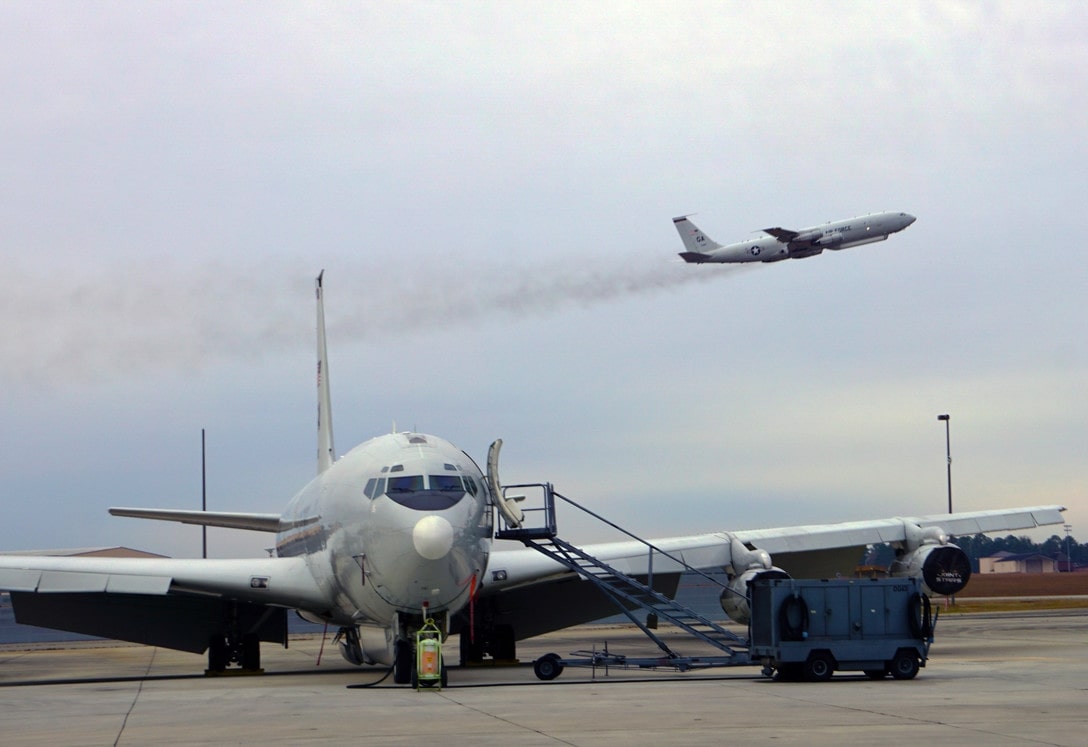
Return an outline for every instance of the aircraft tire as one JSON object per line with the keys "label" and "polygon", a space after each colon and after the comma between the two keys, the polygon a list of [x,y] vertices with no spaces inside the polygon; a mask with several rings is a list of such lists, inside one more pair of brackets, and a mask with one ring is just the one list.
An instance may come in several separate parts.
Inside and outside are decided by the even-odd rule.
{"label": "aircraft tire", "polygon": [[413,684],[415,666],[414,667],[412,646],[409,641],[399,640],[394,643],[394,684]]}
{"label": "aircraft tire", "polygon": [[246,671],[259,671],[261,666],[260,640],[256,634],[247,634],[243,637],[242,644],[242,652],[241,661],[242,669]]}
{"label": "aircraft tire", "polygon": [[462,630],[459,636],[460,664],[465,665],[473,663],[480,663],[483,659],[483,647],[478,640],[474,643],[471,639],[471,633],[467,628]]}
{"label": "aircraft tire", "polygon": [[229,656],[225,638],[221,635],[212,635],[209,641],[208,652],[208,670],[211,672],[223,672],[227,667]]}
{"label": "aircraft tire", "polygon": [[509,625],[496,625],[494,629],[494,650],[492,654],[494,659],[502,661],[512,661],[516,659],[516,640],[513,626]]}

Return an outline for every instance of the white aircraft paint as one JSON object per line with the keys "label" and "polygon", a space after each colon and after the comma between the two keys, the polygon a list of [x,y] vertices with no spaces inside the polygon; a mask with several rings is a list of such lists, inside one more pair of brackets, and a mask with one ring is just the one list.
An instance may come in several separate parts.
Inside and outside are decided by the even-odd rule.
{"label": "white aircraft paint", "polygon": [[903,230],[916,221],[914,216],[900,212],[881,212],[794,231],[779,227],[763,229],[764,236],[724,246],[713,241],[685,216],[674,218],[674,223],[686,250],[679,255],[688,263],[732,263],[771,262],[815,256],[825,249],[838,250],[882,241],[892,234]]}

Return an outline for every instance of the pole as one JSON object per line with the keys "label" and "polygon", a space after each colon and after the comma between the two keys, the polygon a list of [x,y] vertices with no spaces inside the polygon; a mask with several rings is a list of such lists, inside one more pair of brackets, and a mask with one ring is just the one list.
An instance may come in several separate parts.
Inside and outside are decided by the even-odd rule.
{"label": "pole", "polygon": [[1071,552],[1071,532],[1072,528],[1071,524],[1064,524],[1063,526],[1066,536],[1067,553],[1066,570],[1067,572],[1071,572],[1073,568]]}
{"label": "pole", "polygon": [[[206,511],[206,460],[205,437],[205,429],[202,428],[201,435],[202,476],[202,511]],[[202,558],[207,558],[207,526],[202,524]]]}
{"label": "pole", "polygon": [[950,414],[942,414],[937,416],[938,421],[944,421],[946,428],[946,450],[947,472],[948,494],[948,514],[953,513],[952,494],[952,484],[951,469],[952,461],[950,451]]}

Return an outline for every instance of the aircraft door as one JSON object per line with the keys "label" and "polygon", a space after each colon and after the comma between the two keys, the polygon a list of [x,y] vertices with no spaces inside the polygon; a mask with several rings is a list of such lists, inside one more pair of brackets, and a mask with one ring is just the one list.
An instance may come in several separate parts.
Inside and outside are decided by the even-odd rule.
{"label": "aircraft door", "polygon": [[496,439],[489,448],[487,460],[487,476],[492,496],[492,500],[506,521],[509,528],[521,528],[525,515],[515,501],[504,496],[498,474],[498,459],[502,444],[502,439]]}

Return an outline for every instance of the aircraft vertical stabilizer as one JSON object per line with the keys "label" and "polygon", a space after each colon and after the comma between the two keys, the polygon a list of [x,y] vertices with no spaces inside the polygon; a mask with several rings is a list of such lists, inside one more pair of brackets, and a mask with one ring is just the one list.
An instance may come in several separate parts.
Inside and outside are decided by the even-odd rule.
{"label": "aircraft vertical stabilizer", "polygon": [[317,471],[319,475],[330,467],[335,459],[331,413],[331,403],[323,299],[323,269],[316,280],[317,318],[317,359],[318,417],[318,442]]}
{"label": "aircraft vertical stabilizer", "polygon": [[686,251],[679,255],[687,262],[701,263],[711,261],[707,255],[715,250],[720,249],[721,245],[709,238],[693,223],[685,215],[673,219],[674,224],[683,242]]}

